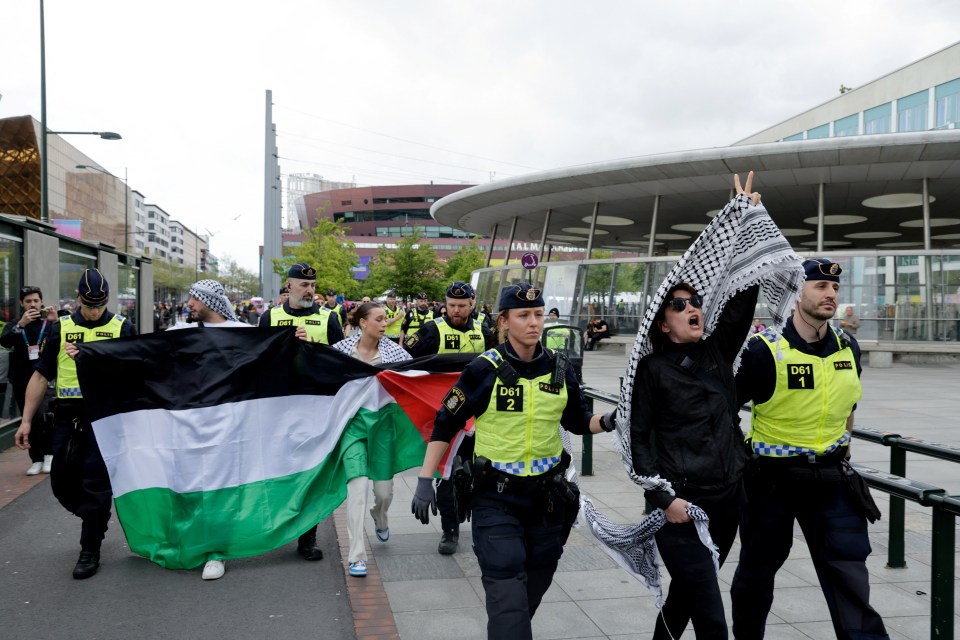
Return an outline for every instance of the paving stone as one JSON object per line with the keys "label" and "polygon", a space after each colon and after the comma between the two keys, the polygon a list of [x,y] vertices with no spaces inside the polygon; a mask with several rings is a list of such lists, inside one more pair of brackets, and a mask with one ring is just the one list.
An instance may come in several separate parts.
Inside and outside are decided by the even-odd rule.
{"label": "paving stone", "polygon": [[634,578],[618,567],[609,569],[581,571],[559,572],[554,576],[554,580],[574,601],[579,602],[587,600],[610,599],[618,599],[650,596],[650,592]]}
{"label": "paving stone", "polygon": [[442,612],[442,616],[434,614],[419,612],[400,612],[395,614],[395,621],[400,637],[404,639],[429,640],[449,640],[454,637],[458,640],[487,640],[487,616],[484,607],[454,609]]}
{"label": "paving stone", "polygon": [[393,612],[444,610],[448,609],[475,608],[484,604],[469,583],[461,579],[443,579],[439,580],[422,580],[400,581],[384,584]]}
{"label": "paving stone", "polygon": [[451,556],[429,555],[377,556],[377,561],[384,583],[398,581],[443,579],[448,578],[465,578],[464,574],[455,560]]}
{"label": "paving stone", "polygon": [[577,606],[562,602],[557,603],[542,603],[532,621],[534,639],[555,640],[570,638],[581,638],[600,637],[604,635],[589,617]]}

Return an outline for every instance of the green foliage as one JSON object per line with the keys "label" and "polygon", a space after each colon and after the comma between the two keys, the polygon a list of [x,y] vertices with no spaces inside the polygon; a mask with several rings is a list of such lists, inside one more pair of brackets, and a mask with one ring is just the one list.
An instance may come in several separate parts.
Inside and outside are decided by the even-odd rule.
{"label": "green foliage", "polygon": [[259,289],[259,275],[240,267],[235,260],[228,256],[221,261],[219,274],[211,277],[223,284],[228,296],[235,300],[243,300],[255,296]]}
{"label": "green foliage", "polygon": [[359,266],[359,260],[353,243],[346,238],[348,228],[340,226],[329,220],[319,220],[316,226],[304,231],[305,241],[297,247],[284,248],[284,258],[273,260],[275,272],[281,276],[281,281],[285,280],[290,266],[298,262],[305,262],[317,271],[317,292],[334,289],[340,292],[350,292],[356,289],[357,284],[354,280],[352,268]]}
{"label": "green foliage", "polygon": [[403,298],[415,296],[419,291],[424,291],[433,299],[440,299],[446,288],[446,282],[441,264],[432,245],[420,242],[424,236],[421,228],[416,228],[411,236],[401,238],[396,249],[388,251],[382,245],[378,250],[378,254],[368,265],[368,275],[363,286],[364,292],[372,297],[379,296],[389,289],[395,291],[397,296]]}
{"label": "green foliage", "polygon": [[458,281],[469,282],[473,271],[482,268],[485,263],[485,257],[483,252],[478,246],[476,240],[471,240],[469,244],[464,245],[459,248],[456,253],[447,260],[444,272],[445,277],[448,282]]}
{"label": "green foliage", "polygon": [[185,298],[190,286],[207,275],[198,273],[194,267],[174,264],[164,260],[156,260],[152,262],[153,269],[154,299],[158,301],[168,301],[179,302]]}

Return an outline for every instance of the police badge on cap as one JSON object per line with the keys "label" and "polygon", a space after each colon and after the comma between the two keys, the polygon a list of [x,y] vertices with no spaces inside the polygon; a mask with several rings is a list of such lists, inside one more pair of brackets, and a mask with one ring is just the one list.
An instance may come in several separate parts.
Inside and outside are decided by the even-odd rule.
{"label": "police badge on cap", "polygon": [[456,281],[449,286],[446,292],[446,297],[453,299],[470,299],[472,289],[471,289],[470,285],[460,281]]}
{"label": "police badge on cap", "polygon": [[839,283],[839,277],[843,271],[842,267],[838,264],[826,258],[816,258],[804,261],[803,265],[805,273],[805,277],[806,281],[827,281]]}
{"label": "police badge on cap", "polygon": [[290,267],[288,274],[288,278],[308,280],[316,280],[316,270],[307,264],[302,262],[298,262]]}
{"label": "police badge on cap", "polygon": [[499,302],[499,309],[544,307],[545,303],[542,296],[542,291],[534,287],[528,283],[518,283],[520,284],[508,285],[501,290]]}

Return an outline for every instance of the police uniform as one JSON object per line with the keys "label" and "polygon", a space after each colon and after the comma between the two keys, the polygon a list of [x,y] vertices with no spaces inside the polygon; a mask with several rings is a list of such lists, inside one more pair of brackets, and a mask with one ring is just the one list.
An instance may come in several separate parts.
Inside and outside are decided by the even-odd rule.
{"label": "police uniform", "polygon": [[[314,305],[308,309],[295,309],[291,307],[288,299],[280,306],[272,308],[261,316],[258,327],[273,327],[277,326],[296,327],[303,326],[306,330],[308,340],[331,346],[344,339],[338,315],[325,306]],[[319,560],[323,558],[322,550],[316,546],[316,525],[299,537],[297,552],[306,560]],[[316,270],[303,262],[292,265],[288,272],[288,279],[316,280]]]}
{"label": "police uniform", "polygon": [[396,304],[394,300],[395,307],[392,310],[388,304],[383,306],[387,321],[400,317],[397,321],[393,322],[385,327],[384,336],[394,342],[399,344],[402,327],[404,320],[404,310]]}
{"label": "police uniform", "polygon": [[[418,306],[415,306],[407,312],[401,328],[403,334],[407,337],[414,335],[418,332],[422,325],[435,317],[434,311],[428,307],[425,310],[421,311]],[[427,300],[426,294],[421,292],[417,296],[417,300]]]}
{"label": "police uniform", "polygon": [[[458,328],[452,325],[447,315],[427,321],[420,329],[418,333],[406,338],[404,346],[413,358],[437,354],[483,353],[492,344],[492,335],[476,320],[469,316],[466,328]],[[438,506],[440,510],[443,533],[438,550],[441,554],[453,554],[457,548],[459,535],[459,522],[455,509],[453,497],[453,484],[448,480],[440,479],[437,486]],[[469,286],[461,282],[455,282],[447,289],[446,296],[453,299],[469,300]],[[464,438],[456,454],[463,459],[470,459],[473,454],[474,439]]]}
{"label": "police uniform", "polygon": [[[537,343],[533,360],[521,361],[508,341],[470,362],[438,410],[431,440],[449,442],[471,417],[475,418],[476,461],[473,466],[472,527],[474,548],[482,574],[490,638],[531,638],[531,620],[550,584],[580,503],[577,488],[562,477],[569,459],[563,451],[558,425],[576,434],[589,433],[591,418],[571,364],[562,362],[558,372],[556,356]],[[539,292],[526,284],[506,287],[503,297],[520,295],[525,299],[511,307],[501,299],[500,309],[544,305]]]}
{"label": "police uniform", "polygon": [[[67,355],[65,348],[67,342],[77,344],[137,335],[136,329],[124,318],[107,311],[96,321],[85,320],[80,307],[74,312],[51,326],[45,347],[36,366],[36,371],[47,380],[56,379],[55,424],[52,442],[53,455],[51,483],[53,494],[64,507],[82,520],[80,559],[74,571],[74,577],[80,579],[94,575],[99,567],[99,550],[106,531],[111,512],[112,490],[108,473],[98,447],[90,420],[85,409],[74,360]],[[81,277],[78,289],[81,304],[90,307],[106,306],[109,298],[109,285],[97,269],[87,269]]]}
{"label": "police uniform", "polygon": [[[742,358],[737,380],[739,401],[753,401],[749,451],[754,457],[745,478],[747,501],[740,522],[741,556],[731,589],[734,633],[740,639],[761,638],[773,599],[774,576],[788,556],[793,540],[794,520],[801,524],[838,638],[874,640],[888,638],[881,616],[869,605],[869,580],[865,560],[871,551],[865,516],[859,511],[843,478],[850,437],[845,425],[862,393],[860,382],[860,350],[854,338],[827,325],[826,335],[816,343],[805,342],[789,319],[781,335],[769,329],[754,336]],[[840,267],[820,258],[804,263],[807,279],[839,282]]]}
{"label": "police uniform", "polygon": [[[340,303],[335,303],[332,307],[324,301],[324,305],[320,305],[321,309],[327,311],[336,316],[341,327],[346,325],[347,313],[342,304]],[[331,288],[326,294],[328,296],[336,296],[337,292]],[[332,340],[329,344],[335,344]]]}

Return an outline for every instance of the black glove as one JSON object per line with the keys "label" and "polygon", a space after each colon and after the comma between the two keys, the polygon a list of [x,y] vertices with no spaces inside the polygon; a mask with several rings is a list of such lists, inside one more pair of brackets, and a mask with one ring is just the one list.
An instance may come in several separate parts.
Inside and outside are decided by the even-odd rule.
{"label": "black glove", "polygon": [[601,416],[600,424],[602,429],[607,432],[613,432],[616,428],[615,420],[616,420],[617,409],[615,408],[610,412]]}
{"label": "black glove", "polygon": [[434,516],[438,515],[434,486],[434,482],[432,478],[419,477],[418,482],[412,502],[411,510],[415,517],[423,524],[429,524],[429,512],[431,509]]}

